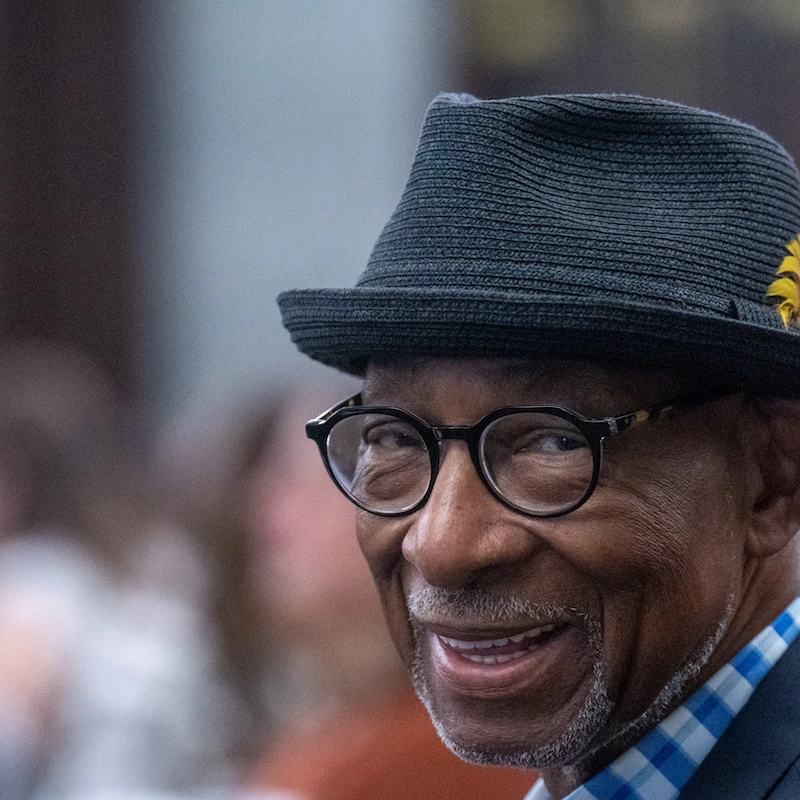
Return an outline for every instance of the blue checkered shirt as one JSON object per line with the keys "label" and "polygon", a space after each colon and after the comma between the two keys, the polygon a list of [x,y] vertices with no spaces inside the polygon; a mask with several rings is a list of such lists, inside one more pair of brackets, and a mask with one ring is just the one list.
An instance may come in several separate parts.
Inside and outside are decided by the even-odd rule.
{"label": "blue checkered shirt", "polygon": [[[645,737],[598,774],[569,794],[564,800],[674,800],[716,743],[736,715],[748,701],[759,682],[785,651],[800,631],[800,598],[796,598],[772,624],[760,633],[682,705],[660,723]],[[552,800],[541,778],[523,800]]]}

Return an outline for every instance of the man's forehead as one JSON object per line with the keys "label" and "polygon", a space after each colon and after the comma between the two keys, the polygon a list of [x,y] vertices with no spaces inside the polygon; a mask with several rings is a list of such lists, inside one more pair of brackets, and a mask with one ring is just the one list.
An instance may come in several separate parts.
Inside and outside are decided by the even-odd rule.
{"label": "man's forehead", "polygon": [[410,382],[432,380],[449,375],[458,375],[467,371],[485,377],[489,380],[499,380],[524,386],[547,378],[548,374],[561,371],[566,380],[577,370],[577,363],[505,358],[481,358],[465,357],[461,358],[431,357],[399,357],[391,360],[370,363],[365,374],[365,389],[401,389]]}
{"label": "man's forehead", "polygon": [[370,364],[365,374],[364,395],[367,402],[389,403],[408,399],[409,395],[428,390],[463,379],[480,382],[499,391],[530,398],[530,402],[579,402],[600,408],[608,403],[656,402],[682,393],[687,387],[687,380],[673,373],[571,360],[543,359],[406,357]]}

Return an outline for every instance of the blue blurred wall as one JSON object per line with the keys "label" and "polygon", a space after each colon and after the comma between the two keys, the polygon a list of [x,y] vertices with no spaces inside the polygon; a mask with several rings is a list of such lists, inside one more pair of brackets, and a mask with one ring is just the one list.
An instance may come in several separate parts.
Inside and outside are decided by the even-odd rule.
{"label": "blue blurred wall", "polygon": [[251,383],[278,380],[306,368],[306,361],[296,354],[280,324],[274,297],[285,288],[351,284],[363,267],[371,246],[401,193],[425,107],[435,92],[449,88],[448,29],[445,0],[214,0],[167,2],[151,1],[143,5],[141,66],[146,120],[138,134],[142,181],[140,189],[140,249],[150,271],[146,283],[148,310],[145,338],[152,402],[160,415],[179,413],[186,406]]}

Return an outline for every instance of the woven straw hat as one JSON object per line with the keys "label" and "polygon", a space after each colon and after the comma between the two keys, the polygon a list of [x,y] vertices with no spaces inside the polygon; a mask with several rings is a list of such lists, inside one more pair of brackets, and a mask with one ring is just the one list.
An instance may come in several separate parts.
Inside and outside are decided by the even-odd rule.
{"label": "woven straw hat", "polygon": [[800,393],[800,333],[794,324],[787,328],[767,292],[800,229],[800,178],[791,157],[774,140],[752,127],[714,113],[660,100],[624,95],[564,95],[481,101],[467,95],[440,95],[427,111],[412,172],[398,207],[381,234],[355,289],[290,290],[279,297],[284,324],[302,353],[355,375],[362,373],[369,360],[404,355],[567,358],[702,374],[710,381],[781,392]]}

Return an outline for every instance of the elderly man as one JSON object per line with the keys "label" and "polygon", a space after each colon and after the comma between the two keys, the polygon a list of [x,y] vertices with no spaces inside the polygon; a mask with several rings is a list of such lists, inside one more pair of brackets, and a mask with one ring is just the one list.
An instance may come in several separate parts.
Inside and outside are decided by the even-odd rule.
{"label": "elderly man", "polygon": [[798,529],[800,525],[800,401],[800,239],[800,179],[790,156],[768,136],[735,120],[678,104],[632,96],[568,95],[481,101],[466,95],[442,95],[429,108],[408,185],[355,289],[289,291],[280,298],[285,324],[303,353],[364,378],[363,390],[307,424],[335,483],[359,508],[357,533],[381,594],[393,638],[443,740],[466,760],[541,770],[528,799],[750,800],[800,798],[800,640]]}

